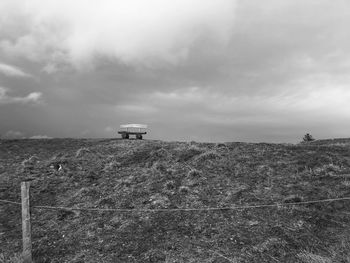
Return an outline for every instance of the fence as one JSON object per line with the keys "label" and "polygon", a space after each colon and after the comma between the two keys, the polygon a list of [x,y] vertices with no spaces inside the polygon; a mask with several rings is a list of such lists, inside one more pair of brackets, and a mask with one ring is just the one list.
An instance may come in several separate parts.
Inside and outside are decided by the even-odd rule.
{"label": "fence", "polygon": [[[190,208],[174,208],[152,209],[135,209],[113,208],[81,208],[73,207],[51,206],[30,206],[30,182],[21,182],[21,203],[9,200],[0,200],[0,204],[21,205],[22,209],[22,230],[23,250],[22,254],[24,263],[32,263],[32,250],[30,209],[68,210],[89,211],[95,211],[128,212],[172,212],[179,211],[188,212],[211,211],[238,210],[253,209],[273,207],[298,206],[302,205],[334,202],[339,201],[350,200],[350,197],[332,198],[303,201],[297,202],[262,204],[253,204],[236,206],[216,207]],[[223,258],[225,258],[229,261],[225,256],[214,250],[213,253],[218,255]],[[350,227],[344,223],[331,220],[337,223]],[[346,215],[350,215],[350,213],[345,213]]]}

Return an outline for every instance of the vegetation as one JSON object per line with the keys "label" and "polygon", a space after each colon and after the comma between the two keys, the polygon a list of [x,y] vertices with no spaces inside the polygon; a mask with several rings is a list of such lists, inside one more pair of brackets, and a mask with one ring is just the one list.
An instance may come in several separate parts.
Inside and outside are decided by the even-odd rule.
{"label": "vegetation", "polygon": [[[130,208],[132,212],[56,210],[32,208],[32,222],[33,256],[36,262],[209,262],[213,263],[228,262],[350,262],[350,216],[349,201],[343,201],[296,205],[283,205],[302,201],[350,196],[350,140],[346,139],[318,141],[308,144],[223,143],[219,144],[106,139],[102,140],[45,139],[41,140],[0,140],[0,198],[20,202],[20,181],[31,179],[31,205],[89,208]],[[0,262],[20,262],[21,242],[21,210],[19,205],[0,203]],[[139,209],[199,208],[236,206],[279,203],[281,206],[250,209],[208,211],[160,211],[140,212]]]}
{"label": "vegetation", "polygon": [[313,141],[315,140],[311,134],[307,133],[308,134],[304,135],[303,140],[304,142],[308,142]]}

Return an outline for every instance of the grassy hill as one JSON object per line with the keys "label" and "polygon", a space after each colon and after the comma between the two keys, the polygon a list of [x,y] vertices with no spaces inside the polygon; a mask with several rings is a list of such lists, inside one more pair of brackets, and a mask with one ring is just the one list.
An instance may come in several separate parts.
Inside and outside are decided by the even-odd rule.
{"label": "grassy hill", "polygon": [[[239,262],[302,262],[307,263],[350,262],[350,200],[296,205],[287,204],[327,198],[350,197],[350,139],[327,140],[295,145],[288,144],[246,143],[197,143],[103,139],[53,139],[49,140],[0,140],[0,198],[20,202],[20,181],[31,180],[31,205],[85,208],[122,208],[131,210],[126,212],[108,211],[79,211],[63,209],[59,210],[32,208],[32,223],[33,257],[38,262],[206,262],[210,263]],[[21,242],[21,207],[17,205],[0,203],[0,262],[20,262]],[[162,209],[226,207],[280,203],[280,206],[230,210],[200,211],[139,211],[139,209]]]}

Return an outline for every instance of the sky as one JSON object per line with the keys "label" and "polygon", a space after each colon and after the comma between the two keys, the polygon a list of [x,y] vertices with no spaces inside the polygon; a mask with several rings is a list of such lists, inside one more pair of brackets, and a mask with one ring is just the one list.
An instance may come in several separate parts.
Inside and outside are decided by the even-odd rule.
{"label": "sky", "polygon": [[225,142],[229,141],[298,143],[307,132],[317,139],[350,137],[350,7],[350,2],[346,0],[181,0],[174,1],[166,0],[44,0],[0,0],[0,134],[2,138],[48,138],[63,137],[86,138],[109,138],[120,137],[117,133],[120,124],[139,123],[148,124],[149,130],[145,138],[172,141],[194,141]]}

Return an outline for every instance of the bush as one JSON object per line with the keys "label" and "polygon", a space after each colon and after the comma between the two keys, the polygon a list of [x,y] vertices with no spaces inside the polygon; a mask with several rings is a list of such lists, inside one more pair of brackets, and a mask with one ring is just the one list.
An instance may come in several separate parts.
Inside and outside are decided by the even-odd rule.
{"label": "bush", "polygon": [[312,135],[308,133],[305,135],[304,134],[303,140],[304,142],[308,142],[316,140],[312,137]]}

